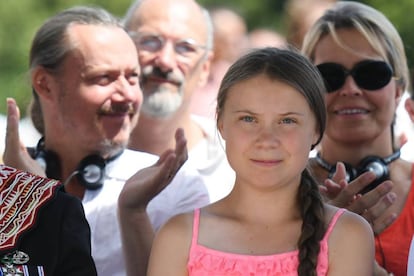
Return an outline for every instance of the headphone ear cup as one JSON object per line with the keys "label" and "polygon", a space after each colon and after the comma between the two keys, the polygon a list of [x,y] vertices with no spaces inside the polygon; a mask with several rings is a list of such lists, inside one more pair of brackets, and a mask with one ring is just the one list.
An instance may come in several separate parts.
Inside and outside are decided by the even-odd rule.
{"label": "headphone ear cup", "polygon": [[49,178],[56,179],[61,179],[60,175],[61,169],[60,160],[56,153],[49,151],[41,150],[37,150],[35,155],[34,158],[40,165],[44,170]]}
{"label": "headphone ear cup", "polygon": [[358,170],[358,175],[360,175],[366,172],[371,171],[376,174],[376,179],[371,183],[359,192],[363,194],[370,191],[375,188],[384,181],[389,179],[389,170],[387,165],[383,159],[373,156],[369,156],[365,158],[359,163]]}
{"label": "headphone ear cup", "polygon": [[106,162],[101,156],[97,155],[90,155],[82,159],[77,169],[78,173],[77,172],[77,177],[80,183],[86,187],[86,188],[91,190],[95,190],[103,186],[103,179],[105,174],[105,170]]}
{"label": "headphone ear cup", "polygon": [[[103,180],[105,173],[106,160],[98,155],[90,155],[82,159],[74,173],[69,177],[66,181],[70,179],[74,175],[76,175],[79,182],[87,189],[94,190],[100,188],[103,184]],[[51,151],[45,150],[44,136],[39,141],[35,149],[31,150],[28,150],[29,154],[36,160],[45,171],[47,176],[50,178],[57,179],[61,180],[61,166],[59,156],[55,152]]]}
{"label": "headphone ear cup", "polygon": [[35,148],[27,148],[29,153],[33,159],[35,159],[46,173],[47,177],[60,180],[61,178],[61,167],[60,160],[58,156],[55,152],[51,151],[45,150],[45,139],[43,136],[38,142]]}
{"label": "headphone ear cup", "polygon": [[387,165],[383,160],[383,159],[373,156],[369,156],[361,160],[361,161],[358,166],[358,173],[359,175],[365,172],[370,171],[374,172],[378,180],[379,179],[388,178],[389,174],[389,170]]}

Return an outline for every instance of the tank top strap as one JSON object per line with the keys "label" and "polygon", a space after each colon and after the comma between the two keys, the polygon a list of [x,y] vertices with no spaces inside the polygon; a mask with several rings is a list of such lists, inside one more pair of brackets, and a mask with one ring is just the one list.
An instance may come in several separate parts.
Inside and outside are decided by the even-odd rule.
{"label": "tank top strap", "polygon": [[327,239],[332,231],[336,223],[339,218],[345,211],[345,209],[343,208],[339,209],[338,209],[334,215],[329,223],[324,239]]}
{"label": "tank top strap", "polygon": [[196,246],[198,242],[199,225],[200,213],[200,208],[199,210],[198,208],[194,210],[193,227],[192,243],[191,246],[192,247]]}

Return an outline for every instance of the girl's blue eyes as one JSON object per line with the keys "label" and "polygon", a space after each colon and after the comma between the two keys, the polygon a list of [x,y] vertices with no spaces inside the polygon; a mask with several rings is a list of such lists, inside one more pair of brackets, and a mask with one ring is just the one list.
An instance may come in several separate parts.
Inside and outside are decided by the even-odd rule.
{"label": "girl's blue eyes", "polygon": [[[292,118],[284,118],[280,120],[280,123],[283,124],[292,124],[296,122],[296,120]],[[250,116],[245,116],[241,117],[241,120],[245,122],[254,122],[257,120],[254,117]]]}
{"label": "girl's blue eyes", "polygon": [[291,123],[295,123],[296,121],[294,119],[290,118],[284,118],[283,120],[282,118],[282,123],[291,124]]}
{"label": "girl's blue eyes", "polygon": [[253,122],[254,120],[255,119],[251,116],[244,116],[240,119],[243,121],[248,122]]}

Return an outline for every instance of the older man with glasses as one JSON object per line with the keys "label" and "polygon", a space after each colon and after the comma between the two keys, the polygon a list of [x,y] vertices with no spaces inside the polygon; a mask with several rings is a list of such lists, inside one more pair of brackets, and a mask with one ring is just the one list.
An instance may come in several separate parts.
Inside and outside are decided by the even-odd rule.
{"label": "older man with glasses", "polygon": [[234,178],[234,173],[226,161],[223,146],[217,133],[213,121],[191,115],[190,104],[193,93],[196,89],[205,84],[209,74],[211,60],[213,55],[212,49],[213,43],[213,29],[209,13],[193,0],[142,0],[134,3],[127,13],[124,23],[126,29],[134,41],[138,51],[138,56],[142,71],[141,80],[141,86],[144,95],[144,99],[139,120],[131,135],[129,148],[159,155],[166,149],[174,145],[174,133],[176,128],[180,127],[184,129],[188,142],[189,158],[185,166],[194,166],[203,178],[207,186],[211,201],[215,201],[223,197],[230,191]]}
{"label": "older man with glasses", "polygon": [[[188,160],[184,166],[195,168],[203,178],[208,190],[211,202],[219,200],[229,193],[234,182],[234,172],[229,165],[225,157],[224,146],[216,130],[214,121],[192,115],[190,111],[190,105],[193,92],[198,88],[204,85],[208,78],[212,56],[213,36],[212,24],[208,12],[193,0],[141,0],[134,3],[127,12],[124,21],[124,27],[134,41],[138,51],[138,57],[142,72],[140,82],[144,97],[139,120],[130,137],[129,148],[158,155],[175,144],[174,133],[178,127],[183,128],[186,135],[189,152]],[[128,261],[127,270],[133,275],[144,274],[148,255],[148,232],[151,232],[145,212],[136,212],[136,209],[123,207],[139,203],[141,199],[138,186],[134,191],[132,186],[128,193],[122,193],[120,199],[120,215],[125,244],[125,249],[129,256],[134,256]]]}

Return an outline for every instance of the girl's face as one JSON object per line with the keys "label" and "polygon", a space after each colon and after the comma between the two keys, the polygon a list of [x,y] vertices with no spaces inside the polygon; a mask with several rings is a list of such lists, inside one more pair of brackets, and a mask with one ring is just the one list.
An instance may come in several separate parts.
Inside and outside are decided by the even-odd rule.
{"label": "girl's face", "polygon": [[250,79],[242,81],[229,89],[226,101],[223,108],[223,112],[218,122],[220,132],[226,142],[226,151],[230,165],[236,172],[238,181],[248,182],[264,189],[269,189],[293,183],[299,185],[301,173],[307,164],[310,148],[317,140],[319,136],[317,129],[315,117],[306,100],[296,89],[283,82],[269,79],[266,75],[261,74]]}
{"label": "girl's face", "polygon": [[[353,77],[347,75],[344,85],[336,90],[326,94],[327,116],[327,122],[325,134],[326,138],[337,143],[365,143],[370,142],[380,137],[390,137],[391,126],[396,108],[402,93],[401,89],[397,85],[393,77],[384,87],[374,90],[368,90],[358,86]],[[342,65],[346,70],[350,71],[354,66],[362,61],[368,60],[385,61],[378,53],[376,53],[365,38],[359,32],[354,29],[342,29],[337,32],[340,40],[351,50],[346,50],[337,44],[330,35],[323,37],[318,43],[315,48],[315,53],[314,62],[316,66],[325,63],[336,63]]]}

